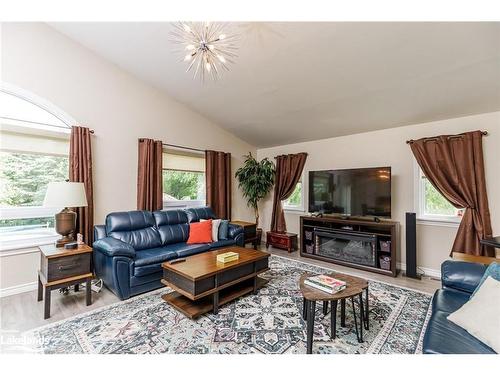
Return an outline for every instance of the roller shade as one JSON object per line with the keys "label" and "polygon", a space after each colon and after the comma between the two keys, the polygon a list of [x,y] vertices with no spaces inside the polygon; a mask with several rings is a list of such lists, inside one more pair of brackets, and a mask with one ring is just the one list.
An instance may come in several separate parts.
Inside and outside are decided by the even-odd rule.
{"label": "roller shade", "polygon": [[43,154],[61,156],[69,156],[69,139],[65,138],[55,138],[42,136],[31,134],[25,134],[0,130],[0,150],[2,151],[37,154]]}
{"label": "roller shade", "polygon": [[198,172],[205,172],[205,160],[204,155],[192,154],[193,155],[180,154],[168,152],[163,152],[163,169],[179,170],[183,171]]}

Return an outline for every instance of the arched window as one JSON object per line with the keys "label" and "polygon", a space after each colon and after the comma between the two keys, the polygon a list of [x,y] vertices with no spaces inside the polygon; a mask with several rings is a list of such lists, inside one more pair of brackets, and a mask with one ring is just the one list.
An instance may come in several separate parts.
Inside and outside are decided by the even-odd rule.
{"label": "arched window", "polygon": [[64,181],[68,176],[69,133],[74,120],[46,101],[18,89],[1,87],[0,92],[0,245],[5,249],[51,242],[56,236],[54,229],[54,216],[61,208],[43,208],[43,201],[48,183],[54,181]]}

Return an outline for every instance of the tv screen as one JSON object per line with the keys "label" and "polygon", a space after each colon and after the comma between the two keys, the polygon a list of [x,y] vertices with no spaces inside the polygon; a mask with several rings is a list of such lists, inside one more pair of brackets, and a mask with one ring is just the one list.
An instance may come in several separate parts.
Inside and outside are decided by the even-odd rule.
{"label": "tv screen", "polygon": [[391,167],[378,167],[372,168],[335,170],[313,171],[309,171],[309,212],[319,212],[329,214],[337,214],[349,216],[364,216],[391,217]]}

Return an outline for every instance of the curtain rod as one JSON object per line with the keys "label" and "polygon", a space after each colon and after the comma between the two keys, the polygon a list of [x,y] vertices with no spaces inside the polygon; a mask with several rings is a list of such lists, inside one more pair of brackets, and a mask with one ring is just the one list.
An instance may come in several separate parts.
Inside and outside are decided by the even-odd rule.
{"label": "curtain rod", "polygon": [[163,146],[173,147],[176,148],[190,150],[192,151],[205,152],[205,150],[201,149],[184,146],[174,145],[175,144],[162,143]]}
{"label": "curtain rod", "polygon": [[[195,148],[184,146],[177,145],[165,143],[162,142],[163,147],[164,146],[177,148],[182,149],[190,150],[192,151],[205,152],[206,150]],[[139,141],[142,142],[145,140],[141,138]]]}
{"label": "curtain rod", "polygon": [[[66,126],[64,127],[42,122],[26,120],[9,117],[4,116],[0,116],[1,119],[17,121],[21,122],[25,122],[31,124],[41,125],[55,128],[62,129],[70,129],[73,127],[65,123]],[[88,131],[92,134],[94,134],[94,130],[92,129],[91,129]]]}
{"label": "curtain rod", "polygon": [[[461,137],[465,135],[465,133],[461,133],[463,134],[453,135],[448,136],[448,138],[450,138]],[[425,138],[425,141],[431,141],[436,140],[439,138],[437,137],[428,137],[430,138]],[[410,144],[416,141],[412,139],[406,141],[406,144]],[[488,134],[488,132],[486,131],[481,131],[481,133],[483,136],[487,136]]]}

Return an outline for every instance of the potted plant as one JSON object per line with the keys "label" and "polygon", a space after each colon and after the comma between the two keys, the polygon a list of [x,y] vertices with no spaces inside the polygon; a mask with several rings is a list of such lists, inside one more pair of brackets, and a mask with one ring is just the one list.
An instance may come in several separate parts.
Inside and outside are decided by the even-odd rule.
{"label": "potted plant", "polygon": [[242,190],[244,198],[247,200],[247,205],[254,209],[255,219],[257,226],[257,231],[258,243],[260,243],[262,235],[262,229],[258,228],[259,222],[259,215],[258,202],[262,199],[269,193],[273,186],[275,175],[275,166],[267,157],[258,162],[250,152],[245,158],[244,164],[236,171],[235,176],[238,180],[240,189]]}

